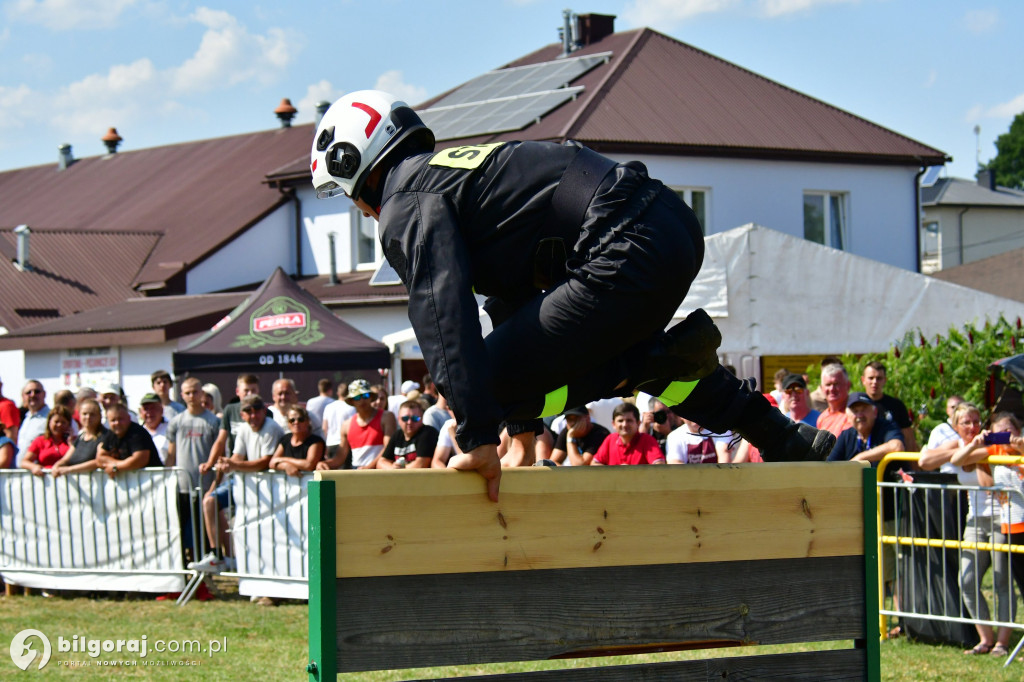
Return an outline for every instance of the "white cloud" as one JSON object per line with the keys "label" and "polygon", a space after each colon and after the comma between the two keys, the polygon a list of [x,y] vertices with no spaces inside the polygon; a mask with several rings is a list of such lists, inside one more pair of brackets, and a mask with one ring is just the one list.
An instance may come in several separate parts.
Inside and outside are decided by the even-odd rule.
{"label": "white cloud", "polygon": [[51,98],[51,114],[48,118],[57,128],[76,135],[103,132],[112,125],[123,125],[129,121],[139,120],[145,116],[152,103],[161,99],[161,93],[165,90],[166,78],[157,71],[149,59],[140,59],[130,64],[112,66],[106,74],[93,74],[67,86]]}
{"label": "white cloud", "polygon": [[276,81],[294,57],[300,46],[299,39],[283,29],[272,28],[264,35],[251,34],[231,15],[223,11],[199,8],[190,18],[207,27],[196,53],[180,66],[171,70],[171,87],[175,93],[195,93],[251,81],[267,84]]}
{"label": "white cloud", "polygon": [[65,30],[103,28],[115,25],[122,12],[136,4],[137,0],[15,0],[6,6],[6,11],[11,20],[42,25],[53,30]]}
{"label": "white cloud", "polygon": [[344,93],[333,86],[328,80],[324,79],[307,87],[306,93],[295,106],[299,110],[295,120],[298,122],[310,122],[314,120],[316,113],[315,109],[318,102],[323,101],[333,102],[342,96]]}
{"label": "white cloud", "polygon": [[622,14],[625,21],[633,26],[646,26],[663,30],[703,14],[719,13],[735,9],[769,18],[773,18],[813,9],[822,5],[856,2],[861,0],[630,0]]}
{"label": "white cloud", "polygon": [[396,96],[410,105],[413,106],[427,99],[428,93],[425,88],[405,83],[402,72],[398,70],[392,70],[383,73],[379,76],[374,86],[375,89],[382,90]]}
{"label": "white cloud", "polygon": [[936,69],[931,69],[928,74],[926,79],[923,85],[924,88],[930,88],[936,83],[938,78]]}
{"label": "white cloud", "polygon": [[622,12],[623,19],[631,25],[658,28],[667,28],[701,14],[712,13],[724,11],[740,4],[740,0],[631,0]]}
{"label": "white cloud", "polygon": [[999,23],[999,12],[994,9],[983,9],[979,10],[971,10],[966,13],[964,17],[964,25],[970,33],[977,34],[987,33],[995,28]]}
{"label": "white cloud", "polygon": [[770,18],[810,10],[818,6],[823,5],[856,2],[860,0],[758,0],[758,5],[762,15]]}
{"label": "white cloud", "polygon": [[970,123],[985,119],[1003,119],[1012,118],[1024,111],[1024,92],[1006,102],[1000,103],[987,108],[981,105],[976,105],[970,108],[965,116],[965,120]]}

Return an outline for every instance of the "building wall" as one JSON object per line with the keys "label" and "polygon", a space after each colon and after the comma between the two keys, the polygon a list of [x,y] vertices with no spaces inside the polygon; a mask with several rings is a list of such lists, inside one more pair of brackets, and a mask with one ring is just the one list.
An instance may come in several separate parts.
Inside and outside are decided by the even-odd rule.
{"label": "building wall", "polygon": [[974,261],[1024,247],[1024,209],[1018,209],[978,206],[971,207],[931,206],[924,209],[923,224],[938,222],[940,239],[939,270]]}
{"label": "building wall", "polygon": [[[151,391],[150,374],[157,369],[172,370],[171,355],[176,348],[175,342],[152,346],[120,347],[120,383],[128,399],[129,408],[137,412],[140,399],[144,394]],[[36,351],[26,350],[24,354],[24,367],[26,377],[38,380],[42,383],[47,393],[47,402],[52,405],[52,397],[56,392],[65,388],[60,376],[61,360],[61,350]],[[20,394],[20,385],[16,393]]]}
{"label": "building wall", "polygon": [[288,273],[294,272],[294,207],[289,202],[275,211],[188,272],[186,290],[190,294],[208,293],[264,281],[279,265]]}
{"label": "building wall", "polygon": [[915,184],[916,168],[902,167],[687,157],[640,156],[635,158],[646,164],[652,176],[673,187],[706,188],[710,190],[706,234],[714,234],[752,222],[803,238],[803,195],[805,191],[839,192],[848,194],[847,221],[848,252],[913,271],[917,270],[915,204]]}

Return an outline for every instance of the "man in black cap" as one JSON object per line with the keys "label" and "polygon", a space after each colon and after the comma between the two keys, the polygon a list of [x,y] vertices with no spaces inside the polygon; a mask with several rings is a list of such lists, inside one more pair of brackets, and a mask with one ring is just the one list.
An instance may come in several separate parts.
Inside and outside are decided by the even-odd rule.
{"label": "man in black cap", "polygon": [[789,406],[788,416],[793,420],[814,426],[821,413],[817,410],[811,408],[810,397],[805,380],[801,374],[790,373],[783,380],[781,384]]}
{"label": "man in black cap", "polygon": [[874,467],[887,453],[904,451],[904,442],[899,428],[887,420],[878,418],[878,412],[875,404],[865,392],[851,393],[847,401],[848,418],[852,426],[841,433],[827,461],[869,461]]}
{"label": "man in black cap", "polygon": [[610,432],[603,426],[593,423],[589,411],[586,407],[579,407],[565,411],[566,428],[562,429],[558,436],[551,454],[551,459],[560,465],[570,465],[574,466],[589,465],[601,444]]}

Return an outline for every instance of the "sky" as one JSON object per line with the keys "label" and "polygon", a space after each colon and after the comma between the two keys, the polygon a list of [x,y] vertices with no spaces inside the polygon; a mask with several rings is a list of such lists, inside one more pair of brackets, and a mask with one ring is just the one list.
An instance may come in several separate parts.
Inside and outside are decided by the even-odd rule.
{"label": "sky", "polygon": [[563,12],[614,14],[616,31],[648,27],[952,155],[944,175],[968,178],[996,153],[994,141],[1024,109],[1024,83],[1018,37],[1024,22],[1024,2],[975,0],[587,0],[352,0],[272,2],[194,2],[187,0],[0,0],[0,170],[57,162],[59,144],[70,143],[77,159],[106,153],[100,138],[113,126],[124,139],[121,151],[220,137],[278,127],[273,111],[285,96],[299,109],[296,124],[314,120],[315,104],[364,87],[388,90],[414,104],[557,40]]}

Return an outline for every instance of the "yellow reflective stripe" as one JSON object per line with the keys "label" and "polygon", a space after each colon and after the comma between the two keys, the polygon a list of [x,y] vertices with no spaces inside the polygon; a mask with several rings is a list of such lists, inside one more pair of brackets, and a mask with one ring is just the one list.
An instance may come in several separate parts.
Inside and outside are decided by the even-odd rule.
{"label": "yellow reflective stripe", "polygon": [[677,405],[684,401],[697,385],[698,381],[682,382],[684,381],[672,381],[657,399],[668,407]]}
{"label": "yellow reflective stripe", "polygon": [[545,402],[541,414],[537,416],[541,418],[557,415],[564,411],[566,405],[568,394],[568,386],[563,386],[545,395]]}
{"label": "yellow reflective stripe", "polygon": [[455,147],[443,150],[435,154],[430,161],[428,165],[464,169],[474,169],[480,166],[490,153],[495,149],[504,145],[504,141],[497,143],[492,143]]}

